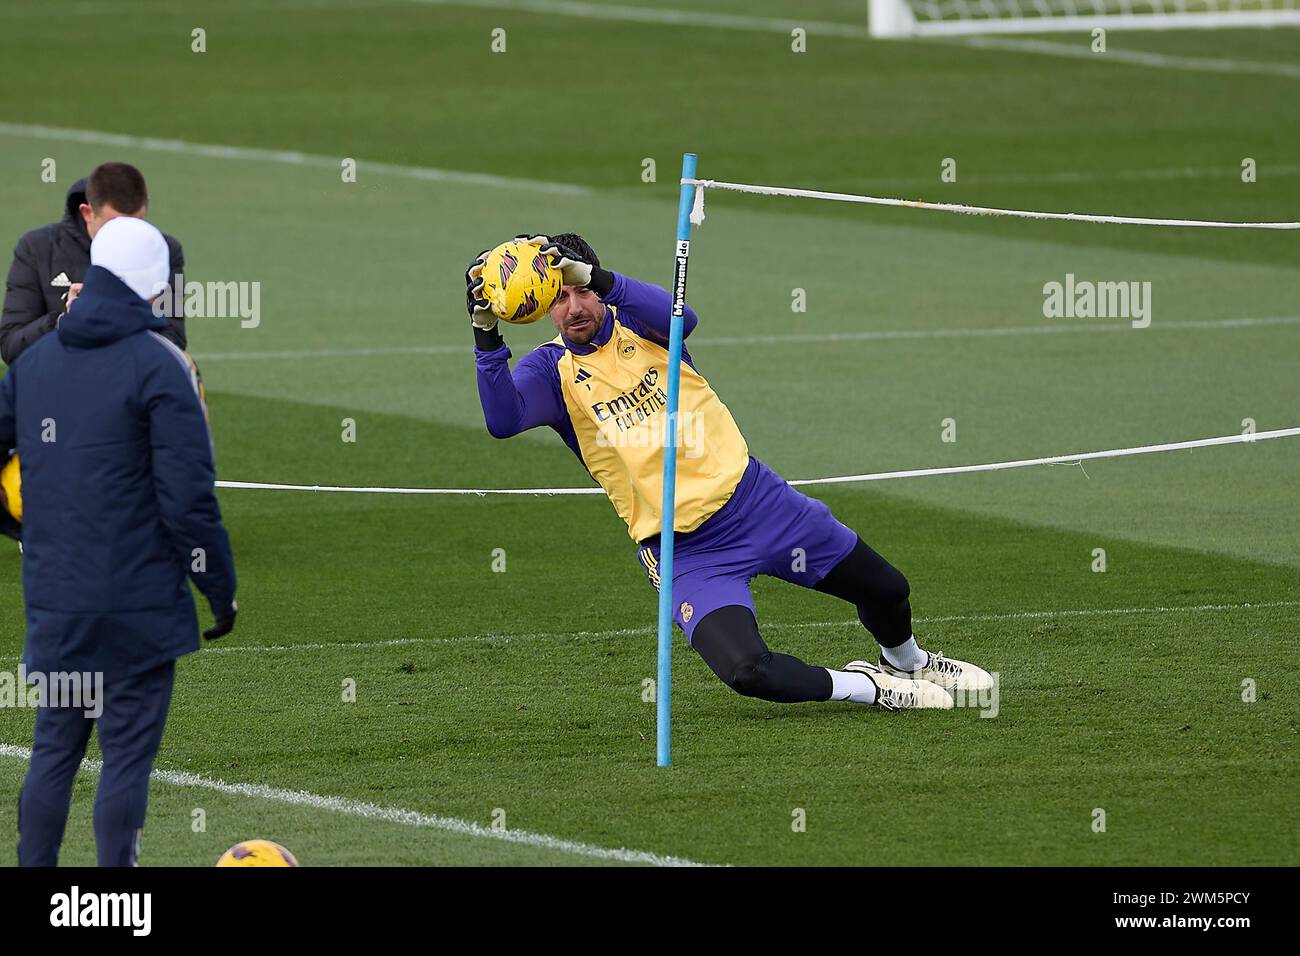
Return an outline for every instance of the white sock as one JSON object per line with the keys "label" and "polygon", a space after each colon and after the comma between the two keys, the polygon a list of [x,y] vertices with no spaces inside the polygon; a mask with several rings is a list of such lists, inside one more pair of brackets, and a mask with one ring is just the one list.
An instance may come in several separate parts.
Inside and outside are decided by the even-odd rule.
{"label": "white sock", "polygon": [[904,644],[891,648],[882,647],[882,655],[886,662],[897,669],[908,672],[918,671],[928,663],[929,655],[919,647],[913,634]]}
{"label": "white sock", "polygon": [[864,674],[859,673],[826,669],[832,680],[832,688],[831,701],[849,701],[868,705],[875,704],[877,695],[876,684]]}

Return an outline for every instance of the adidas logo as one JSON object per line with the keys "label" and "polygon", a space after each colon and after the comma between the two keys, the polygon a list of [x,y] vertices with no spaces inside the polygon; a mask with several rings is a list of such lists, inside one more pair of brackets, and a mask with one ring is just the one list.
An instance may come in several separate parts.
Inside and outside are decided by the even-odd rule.
{"label": "adidas logo", "polygon": [[60,272],[58,276],[51,280],[50,284],[52,287],[69,288],[72,284],[65,272]]}
{"label": "adidas logo", "polygon": [[[585,384],[593,375],[585,369],[580,369],[574,381],[575,384]],[[590,391],[590,386],[589,384],[585,386]]]}

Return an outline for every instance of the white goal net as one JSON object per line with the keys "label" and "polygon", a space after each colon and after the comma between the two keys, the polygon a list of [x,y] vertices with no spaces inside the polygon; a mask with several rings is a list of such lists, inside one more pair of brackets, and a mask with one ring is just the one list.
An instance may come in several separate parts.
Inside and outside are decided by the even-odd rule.
{"label": "white goal net", "polygon": [[1300,0],[870,0],[870,29],[873,36],[884,37],[994,33],[1028,33],[1097,28],[1147,30],[1234,27],[1300,26]]}

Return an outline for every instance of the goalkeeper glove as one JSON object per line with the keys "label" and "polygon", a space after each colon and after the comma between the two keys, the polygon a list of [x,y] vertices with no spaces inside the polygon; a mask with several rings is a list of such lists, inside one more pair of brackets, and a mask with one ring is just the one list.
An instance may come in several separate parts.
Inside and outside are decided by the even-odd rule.
{"label": "goalkeeper glove", "polygon": [[471,263],[466,271],[466,283],[467,311],[474,327],[486,331],[494,329],[499,319],[491,309],[489,304],[481,295],[484,282],[482,274],[486,257],[490,250],[483,250]]}
{"label": "goalkeeper glove", "polygon": [[550,257],[552,265],[561,271],[563,285],[589,289],[602,298],[610,293],[614,284],[614,274],[584,260],[579,253],[568,247],[553,241],[546,235],[525,235],[515,237],[518,239],[538,244],[542,253]]}
{"label": "goalkeeper glove", "polygon": [[564,285],[585,288],[590,285],[593,275],[594,267],[589,263],[582,260],[574,250],[553,241],[546,235],[531,235],[523,234],[515,238],[539,245],[540,251],[551,259],[551,264],[562,272],[562,281]]}

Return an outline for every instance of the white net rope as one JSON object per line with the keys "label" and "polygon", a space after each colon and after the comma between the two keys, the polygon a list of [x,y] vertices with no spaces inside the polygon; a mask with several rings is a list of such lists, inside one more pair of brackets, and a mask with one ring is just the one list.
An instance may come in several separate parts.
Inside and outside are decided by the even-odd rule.
{"label": "white net rope", "polygon": [[871,196],[788,187],[729,182],[706,179],[682,179],[681,183],[696,185],[694,206],[691,216],[691,223],[698,226],[704,222],[704,196],[708,188],[770,196],[817,199],[851,203],[920,209],[961,214],[1095,223],[1204,228],[1268,230],[1300,230],[1300,221],[1274,221],[1256,222],[1140,217],[1022,210]]}
{"label": "white net rope", "polygon": [[[1018,210],[939,203],[702,179],[681,179],[682,184],[695,185],[695,198],[689,221],[698,227],[704,220],[704,196],[709,188],[772,196],[796,197],[932,210],[952,213],[1100,223],[1184,227],[1279,230],[1300,230],[1300,222],[1244,222],[1186,219],[1166,219]],[[798,479],[788,482],[794,486],[827,485],[1008,470],[1047,465],[1069,465],[1097,459],[1118,458],[1296,437],[1300,437],[1300,426],[1280,429],[1033,458],[974,464]],[[219,480],[216,485],[223,488],[302,492],[403,495],[534,495],[541,496],[604,495],[600,487],[509,488],[352,486]],[[995,0],[979,0],[990,5]],[[1033,0],[1044,4],[1050,0]]]}
{"label": "white net rope", "polygon": [[908,4],[918,21],[933,21],[985,19],[989,20],[1097,16],[1184,15],[1286,11],[1300,10],[1300,0],[909,0]]}
{"label": "white net rope", "polygon": [[[1246,434],[1236,434],[1206,438],[1009,461],[788,480],[791,486],[829,485],[1007,470],[1047,465],[1072,465],[1097,459],[1116,458],[1227,445],[1246,444],[1276,439],[1300,436],[1300,426]],[[605,495],[604,489],[596,487],[506,488],[350,486],[296,484],[219,480],[215,485],[222,488],[304,492],[401,495],[542,496]]]}

